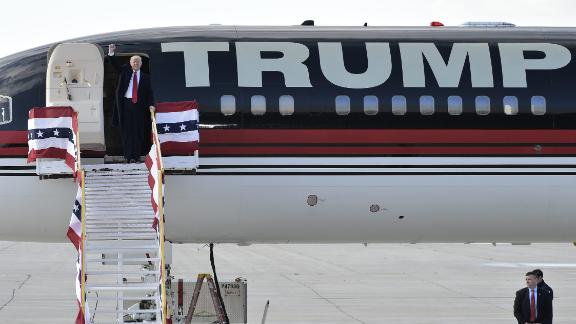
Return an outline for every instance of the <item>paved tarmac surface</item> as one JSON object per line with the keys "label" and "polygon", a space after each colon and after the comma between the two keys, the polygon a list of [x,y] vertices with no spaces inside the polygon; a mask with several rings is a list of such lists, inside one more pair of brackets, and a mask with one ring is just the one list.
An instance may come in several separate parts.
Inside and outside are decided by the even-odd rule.
{"label": "paved tarmac surface", "polygon": [[[255,245],[244,247],[233,245],[217,245],[215,249],[217,269],[221,280],[242,276],[248,279],[248,297],[249,323],[260,323],[265,302],[271,300],[267,323],[430,323],[447,324],[480,323],[503,324],[516,323],[511,312],[515,290],[523,287],[524,273],[537,267],[544,269],[546,281],[555,289],[555,324],[576,324],[576,248],[570,244],[538,244],[529,246],[442,244],[400,244],[338,245]],[[74,294],[75,252],[71,244],[60,244],[5,242],[0,241],[0,323],[73,323],[76,307]],[[209,249],[201,245],[175,245],[173,274],[179,277],[193,278],[197,272],[210,272]]]}

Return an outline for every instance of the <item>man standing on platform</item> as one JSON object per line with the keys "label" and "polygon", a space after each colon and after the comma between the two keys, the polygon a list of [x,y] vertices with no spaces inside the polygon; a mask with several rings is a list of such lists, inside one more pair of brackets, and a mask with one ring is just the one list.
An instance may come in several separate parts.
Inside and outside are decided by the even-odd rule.
{"label": "man standing on platform", "polygon": [[536,275],[532,272],[528,272],[525,279],[527,287],[517,291],[514,303],[514,314],[519,324],[533,323],[550,324],[552,323],[552,299],[549,293],[538,288],[537,284],[538,282]]}
{"label": "man standing on platform", "polygon": [[147,128],[151,128],[150,124],[145,122],[150,111],[150,109],[154,109],[154,98],[149,75],[141,72],[142,61],[141,57],[136,55],[131,57],[129,65],[120,65],[115,56],[116,45],[109,45],[108,54],[111,62],[119,72],[119,76],[115,96],[115,103],[112,124],[114,126],[120,126],[121,130],[124,157],[128,163],[132,163],[139,162],[145,137]]}

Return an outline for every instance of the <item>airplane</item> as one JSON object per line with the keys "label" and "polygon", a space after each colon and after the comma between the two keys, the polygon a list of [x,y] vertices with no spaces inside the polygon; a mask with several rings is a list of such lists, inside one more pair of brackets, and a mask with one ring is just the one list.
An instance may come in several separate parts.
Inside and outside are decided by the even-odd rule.
{"label": "airplane", "polygon": [[68,178],[39,179],[35,164],[27,164],[27,114],[31,107],[70,105],[79,111],[83,164],[111,162],[120,154],[119,131],[111,127],[113,90],[117,75],[105,59],[108,44],[117,44],[119,57],[143,56],[143,70],[150,72],[157,101],[197,100],[200,107],[200,165],[196,172],[168,173],[166,177],[166,239],[176,243],[249,243],[492,242],[573,242],[576,234],[576,94],[575,29],[500,26],[416,27],[326,27],[308,25],[300,26],[205,26],[143,29],[89,36],[35,48],[0,59],[0,207],[3,214],[0,240],[52,242],[64,242],[76,185]]}

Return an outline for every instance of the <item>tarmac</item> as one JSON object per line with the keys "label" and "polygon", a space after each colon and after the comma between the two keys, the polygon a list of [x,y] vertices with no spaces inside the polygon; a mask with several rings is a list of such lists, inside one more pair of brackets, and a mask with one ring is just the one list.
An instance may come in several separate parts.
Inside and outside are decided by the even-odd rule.
{"label": "tarmac", "polygon": [[[576,248],[571,244],[537,244],[524,246],[477,244],[368,244],[293,245],[265,244],[246,246],[224,244],[215,246],[216,267],[221,281],[243,276],[248,282],[248,323],[260,323],[266,302],[271,301],[266,323],[426,323],[449,324],[478,323],[504,324],[515,323],[512,310],[515,291],[524,287],[524,273],[535,268],[541,268],[549,285],[554,289],[554,324],[576,324]],[[74,292],[75,250],[70,243],[33,243],[0,241],[0,323],[73,323],[77,309]],[[208,246],[194,244],[174,245],[172,274],[179,278],[194,278],[198,272],[211,272]]]}

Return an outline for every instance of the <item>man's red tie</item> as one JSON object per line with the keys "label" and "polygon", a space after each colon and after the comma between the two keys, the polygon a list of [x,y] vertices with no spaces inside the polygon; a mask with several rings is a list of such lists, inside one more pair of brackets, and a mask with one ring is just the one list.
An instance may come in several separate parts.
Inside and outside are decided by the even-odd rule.
{"label": "man's red tie", "polygon": [[137,72],[134,72],[133,75],[133,80],[132,97],[132,101],[133,103],[137,103],[138,99],[137,95],[138,87],[138,83]]}
{"label": "man's red tie", "polygon": [[536,319],[536,305],[535,298],[534,289],[531,289],[530,308],[530,322],[534,322]]}

